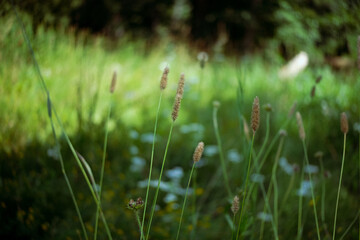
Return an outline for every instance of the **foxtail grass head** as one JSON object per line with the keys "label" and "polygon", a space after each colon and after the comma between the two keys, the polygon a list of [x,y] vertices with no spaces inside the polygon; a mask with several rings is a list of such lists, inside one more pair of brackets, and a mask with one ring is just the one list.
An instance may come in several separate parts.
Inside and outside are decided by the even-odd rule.
{"label": "foxtail grass head", "polygon": [[341,131],[345,134],[347,134],[349,129],[348,124],[348,120],[347,116],[345,112],[342,112],[341,115]]}
{"label": "foxtail grass head", "polygon": [[299,131],[299,135],[300,139],[304,141],[305,139],[305,132],[302,119],[301,114],[298,112],[296,112],[296,118]]}
{"label": "foxtail grass head", "polygon": [[117,73],[115,70],[112,77],[112,79],[110,87],[110,93],[113,93],[115,90],[117,78]]}
{"label": "foxtail grass head", "polygon": [[181,96],[181,98],[182,98],[184,90],[185,78],[184,74],[182,73],[180,76],[179,82],[178,83],[177,92],[176,94]]}
{"label": "foxtail grass head", "polygon": [[185,79],[184,74],[181,74],[178,84],[177,92],[176,94],[174,103],[173,108],[172,115],[172,119],[174,122],[177,118],[179,113],[182,97],[183,98],[184,89]]}
{"label": "foxtail grass head", "polygon": [[203,142],[199,142],[194,152],[193,156],[193,160],[195,163],[200,161],[201,158],[204,150],[204,144]]}
{"label": "foxtail grass head", "polygon": [[252,110],[251,121],[251,127],[253,131],[253,133],[255,133],[259,127],[260,121],[260,111],[259,98],[256,96],[253,102]]}
{"label": "foxtail grass head", "polygon": [[167,66],[166,66],[163,72],[160,83],[160,89],[163,90],[166,88],[167,84],[169,71],[169,67]]}
{"label": "foxtail grass head", "polygon": [[236,214],[239,210],[239,197],[236,195],[233,200],[231,208],[231,212],[232,211],[235,216]]}

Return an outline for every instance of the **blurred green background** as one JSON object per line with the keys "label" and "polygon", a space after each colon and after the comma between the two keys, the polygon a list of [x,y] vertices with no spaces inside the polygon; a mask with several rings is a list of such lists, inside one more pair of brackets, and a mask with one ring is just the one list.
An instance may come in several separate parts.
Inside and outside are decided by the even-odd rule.
{"label": "blurred green background", "polygon": [[[318,169],[314,176],[317,199],[320,206],[321,186],[326,185],[326,223],[331,235],[341,162],[343,136],[340,130],[340,112],[346,112],[349,119],[345,167],[339,210],[337,236],[343,235],[358,213],[360,192],[359,155],[360,114],[359,79],[357,39],[360,32],[360,2],[314,0],[304,1],[276,0],[262,1],[147,0],[117,1],[113,0],[43,1],[26,0],[13,3],[20,14],[53,103],[76,150],[84,156],[93,170],[95,178],[99,179],[108,104],[112,104],[113,109],[109,124],[109,135],[103,194],[103,208],[111,229],[114,239],[136,239],[140,236],[133,213],[125,207],[130,198],[145,197],[153,129],[160,90],[159,83],[163,68],[168,65],[170,69],[168,87],[164,92],[156,141],[154,179],[158,177],[171,120],[170,116],[178,79],[182,72],[186,75],[186,84],[184,97],[169,149],[166,171],[151,232],[151,239],[173,239],[177,228],[185,189],[192,161],[192,154],[199,140],[205,141],[206,149],[195,176],[196,189],[189,199],[182,229],[182,239],[230,239],[231,233],[228,219],[232,217],[221,173],[217,172],[220,167],[219,155],[212,120],[213,100],[221,102],[218,114],[219,127],[232,191],[237,194],[243,187],[249,146],[246,141],[242,116],[249,122],[253,98],[258,95],[262,107],[269,102],[274,110],[270,114],[270,142],[288,118],[288,113],[295,100],[304,120],[310,163],[318,167],[320,162],[313,155],[320,150],[324,153],[324,165],[330,176],[323,180]],[[56,148],[47,114],[46,97],[10,1],[1,1],[0,9],[0,239],[82,239],[81,228],[62,174]],[[56,125],[67,170],[89,234],[93,233],[96,206],[58,125]],[[281,215],[279,233],[281,239],[294,239],[296,235],[298,198],[297,191],[300,187],[300,174],[296,174],[295,185]],[[290,164],[297,163],[301,168],[304,157],[295,120],[293,118],[286,129],[288,133],[281,156]],[[259,197],[246,214],[246,239],[258,239],[258,213],[262,211],[264,202],[259,190]],[[294,77],[279,78],[279,70],[302,50],[309,56],[308,66]],[[316,239],[316,233],[310,197],[305,197],[304,206],[305,221],[303,239]],[[266,115],[262,108],[260,129],[256,136],[254,150],[259,151],[264,140],[266,129]],[[272,166],[277,147],[270,151],[263,172],[265,187],[269,184]],[[280,196],[284,195],[290,176],[280,167],[278,174]],[[118,79],[116,90],[112,99],[108,91],[113,71],[117,71]],[[350,227],[345,239],[356,239],[359,233],[358,221]],[[198,58],[199,52],[207,52],[209,58],[202,69]],[[266,223],[265,239],[273,239],[270,223]],[[197,226],[192,223],[193,213],[199,213]],[[105,231],[100,222],[100,239],[106,238]],[[322,227],[321,232],[325,240],[330,236]],[[316,86],[315,95],[311,96],[312,86]],[[314,82],[321,76],[321,83]]]}

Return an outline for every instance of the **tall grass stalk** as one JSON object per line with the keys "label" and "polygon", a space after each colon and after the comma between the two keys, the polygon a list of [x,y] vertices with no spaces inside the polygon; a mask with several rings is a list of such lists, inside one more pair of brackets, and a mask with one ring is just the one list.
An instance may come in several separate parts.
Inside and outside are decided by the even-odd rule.
{"label": "tall grass stalk", "polygon": [[[310,185],[312,196],[313,207],[315,218],[316,227],[317,231],[317,235],[319,240],[321,239],[320,235],[320,231],[319,226],[317,213],[316,202],[314,191],[313,181],[312,180],[311,174],[309,171],[309,177]],[[306,164],[307,166],[311,165],[309,163],[307,151],[304,139],[302,142],[304,150],[305,156]]]}
{"label": "tall grass stalk", "polygon": [[217,119],[217,112],[220,104],[218,102],[214,102],[213,113],[213,124],[216,137],[218,145],[219,152],[221,165],[225,182],[225,186],[226,188],[228,193],[228,197],[230,198],[232,197],[232,193],[230,188],[228,178],[225,161],[222,148],[222,144],[219,131]]}
{"label": "tall grass stalk", "polygon": [[57,120],[60,127],[65,137],[65,139],[69,146],[71,151],[74,156],[77,163],[82,173],[87,184],[96,204],[99,208],[100,210],[100,214],[102,221],[104,225],[109,239],[112,239],[111,233],[109,228],[105,217],[103,213],[102,208],[98,199],[98,197],[93,186],[90,181],[82,164],[77,154],[75,149],[72,144],[67,134],[66,133],[61,121],[52,104],[52,108]]}
{"label": "tall grass stalk", "polygon": [[182,208],[182,210],[179,223],[176,239],[177,240],[178,240],[180,233],[180,232],[182,221],[183,216],[186,204],[187,197],[190,184],[191,180],[195,167],[196,163],[200,160],[204,149],[204,143],[202,142],[200,142],[195,150],[193,158],[193,163],[189,178],[187,187],[186,191]]}
{"label": "tall grass stalk", "polygon": [[83,220],[74,194],[73,190],[66,172],[63,159],[60,148],[60,144],[58,139],[56,133],[52,117],[51,101],[49,95],[47,101],[48,112],[48,116],[50,120],[53,135],[56,145],[61,166],[61,170],[63,174],[69,191],[73,202],[75,207],[76,212],[78,216],[83,233],[86,240],[88,239],[88,237]]}
{"label": "tall grass stalk", "polygon": [[147,206],[149,192],[153,166],[154,154],[156,135],[158,122],[158,118],[160,110],[160,108],[162,100],[163,90],[166,88],[168,79],[169,70],[168,66],[166,66],[163,72],[160,83],[160,90],[161,90],[157,109],[155,122],[153,136],[152,147],[150,165],[148,181],[147,187],[146,194],[144,209],[143,214],[141,227],[142,229],[140,239],[144,238],[143,233]]}
{"label": "tall grass stalk", "polygon": [[[170,129],[166,146],[162,163],[162,165],[159,178],[158,180],[158,184],[153,202],[150,218],[147,231],[146,240],[149,238],[150,228],[151,230],[151,225],[155,209],[158,196],[160,187],[161,180],[166,160],[166,158],[171,137],[173,128],[175,122],[178,117],[179,112],[181,103],[183,96],[184,90],[185,78],[184,74],[181,74],[180,77],[178,84],[177,91],[174,102],[173,109],[171,116],[172,120]],[[161,89],[163,89],[163,85],[161,83]]]}
{"label": "tall grass stalk", "polygon": [[[150,185],[152,173],[153,164],[154,154],[155,142],[157,129],[158,119],[162,98],[163,93],[162,90],[160,94],[159,101],[156,116],[154,128],[153,138],[150,165],[148,181],[146,193],[144,208],[141,227],[143,231],[144,227],[145,219],[146,214],[148,198],[149,194]],[[145,236],[142,236],[143,232],[142,230],[141,233],[140,239],[141,239]]]}
{"label": "tall grass stalk", "polygon": [[157,200],[160,187],[161,180],[165,164],[166,160],[166,158],[171,137],[174,124],[174,120],[171,125],[166,146],[161,169],[157,187],[155,195],[152,206],[150,218],[148,225],[146,237],[146,240],[149,238],[149,235],[151,227],[153,217],[155,210]]}
{"label": "tall grass stalk", "polygon": [[[274,188],[274,211],[273,220],[275,224],[276,229],[278,229],[278,189],[276,177],[277,168],[284,141],[284,136],[282,136],[278,147],[272,169],[271,181],[269,185],[268,190],[266,194],[266,199],[270,199],[273,186]],[[264,238],[263,237],[264,225],[265,221],[263,220],[262,219],[260,230],[260,239]],[[264,205],[263,213],[265,210],[266,205]]]}
{"label": "tall grass stalk", "polygon": [[259,98],[256,96],[254,100],[252,108],[251,120],[251,125],[253,132],[251,144],[249,154],[247,171],[245,183],[244,191],[241,208],[238,226],[236,237],[236,240],[238,240],[240,231],[242,218],[244,210],[246,197],[247,193],[246,191],[247,189],[248,181],[250,173],[251,165],[251,155],[253,147],[255,136],[255,134],[259,127],[260,121],[260,115]]}
{"label": "tall grass stalk", "polygon": [[[297,240],[301,240],[302,232],[302,215],[303,209],[302,211],[303,205],[303,195],[300,191],[299,196],[298,214],[298,218],[297,235]],[[304,178],[304,163],[301,171],[300,184],[300,189],[303,182]]]}
{"label": "tall grass stalk", "polygon": [[[305,141],[305,132],[302,120],[301,115],[298,111],[296,114],[298,126],[299,128],[299,135],[302,142],[305,158],[305,162],[308,167],[310,165],[309,162],[308,158],[307,149]],[[320,240],[321,239],[320,234],[318,219],[316,205],[316,201],[314,191],[313,181],[312,180],[311,173],[309,172],[308,174],[310,183],[310,187],[312,195],[313,208],[314,212],[316,226],[318,239]]]}
{"label": "tall grass stalk", "polygon": [[341,167],[339,183],[338,187],[337,198],[336,203],[334,220],[333,233],[333,240],[335,239],[336,231],[337,214],[341,188],[343,172],[345,158],[346,146],[346,138],[348,130],[348,126],[347,117],[345,113],[342,113],[341,116],[341,129],[344,135],[343,146],[342,163]]}
{"label": "tall grass stalk", "polygon": [[[19,15],[14,5],[14,1],[11,1],[12,8],[15,13],[17,20],[21,26],[22,32],[27,46],[30,52],[34,65],[35,68],[39,77],[41,84],[46,94],[47,98],[47,105],[49,117],[50,117],[52,112],[54,112],[54,113],[63,133],[66,137],[67,142],[71,144],[66,133],[56,112],[50,97],[50,93],[49,92],[46,84],[42,76],[39,65],[36,59],[31,43],[25,30],[25,28],[24,24]],[[97,200],[88,178],[82,166],[74,148],[71,145],[71,149],[84,175],[90,189],[92,193],[96,203],[99,204]],[[69,189],[74,201],[76,210],[79,216],[80,213],[78,207],[76,207],[77,205],[74,195],[67,177],[65,179],[67,182],[69,188],[70,185],[70,189]],[[52,126],[54,130],[54,126],[52,118],[50,118]],[[104,222],[105,223],[107,222],[102,214]],[[88,235],[85,232],[84,233],[84,235]],[[82,218],[78,218],[81,220],[82,222]],[[110,239],[112,239],[110,233]],[[107,224],[104,224],[105,225],[107,226]],[[84,227],[83,230],[84,231]]]}
{"label": "tall grass stalk", "polygon": [[[108,127],[111,114],[112,102],[113,90],[114,92],[116,81],[116,72],[113,73],[112,81],[110,87],[110,96],[108,113],[105,125],[105,132],[104,143],[102,161],[101,165],[101,169],[99,185],[98,199],[100,204],[99,205],[101,205],[101,200],[103,184],[104,173],[106,156],[107,147],[108,135]],[[98,228],[98,221],[100,209],[99,206],[97,206],[95,221],[94,240],[98,239],[97,238]]]}
{"label": "tall grass stalk", "polygon": [[246,175],[245,186],[244,188],[242,201],[240,213],[238,226],[237,230],[236,239],[237,240],[239,239],[239,235],[240,231],[242,218],[244,209],[246,196],[247,194],[246,190],[247,190],[248,181],[250,173],[251,163],[251,154],[253,146],[255,134],[253,134],[249,155],[248,162],[247,173]]}

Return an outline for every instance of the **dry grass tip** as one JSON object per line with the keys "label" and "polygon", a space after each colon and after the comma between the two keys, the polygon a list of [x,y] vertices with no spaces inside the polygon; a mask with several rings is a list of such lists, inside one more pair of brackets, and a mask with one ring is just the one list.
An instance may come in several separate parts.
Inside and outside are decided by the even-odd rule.
{"label": "dry grass tip", "polygon": [[178,83],[177,92],[176,94],[181,96],[181,98],[182,98],[184,91],[185,77],[183,73],[180,76],[179,82]]}
{"label": "dry grass tip", "polygon": [[302,119],[301,114],[298,112],[296,112],[296,117],[299,130],[299,135],[300,139],[304,141],[305,139],[305,132]]}
{"label": "dry grass tip", "polygon": [[348,124],[348,120],[347,116],[345,112],[342,112],[341,115],[341,131],[345,134],[347,134],[349,129]]}
{"label": "dry grass tip", "polygon": [[166,66],[163,72],[160,83],[160,89],[163,90],[166,88],[167,84],[169,71],[169,67]]}
{"label": "dry grass tip", "polygon": [[173,107],[172,116],[172,120],[175,121],[177,119],[180,108],[182,97],[181,95],[177,94],[176,93],[175,101]]}
{"label": "dry grass tip", "polygon": [[117,77],[117,73],[115,70],[112,77],[112,79],[110,87],[110,93],[113,93],[115,89],[116,85]]}
{"label": "dry grass tip", "polygon": [[195,163],[200,161],[201,158],[204,150],[204,144],[203,142],[199,142],[194,152],[193,156],[193,160]]}
{"label": "dry grass tip", "polygon": [[256,132],[259,127],[260,121],[260,113],[259,98],[256,96],[253,102],[252,110],[251,121],[251,128],[252,128],[254,133]]}
{"label": "dry grass tip", "polygon": [[237,212],[238,212],[239,208],[239,197],[236,195],[233,200],[231,208],[231,212],[232,211],[235,216]]}

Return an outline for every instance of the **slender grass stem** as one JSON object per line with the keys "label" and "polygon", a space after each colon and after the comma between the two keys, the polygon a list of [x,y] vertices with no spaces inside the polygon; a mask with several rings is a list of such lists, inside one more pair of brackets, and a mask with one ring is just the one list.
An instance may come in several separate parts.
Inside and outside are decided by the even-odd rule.
{"label": "slender grass stem", "polygon": [[153,202],[150,218],[147,231],[146,240],[149,238],[150,228],[151,230],[151,225],[155,209],[158,195],[159,193],[160,185],[163,172],[165,163],[166,162],[166,158],[171,137],[174,124],[174,121],[172,121],[168,137],[167,144],[165,150],[164,156],[163,158],[161,170],[158,182],[158,184]]}
{"label": "slender grass stem", "polygon": [[347,228],[339,239],[340,240],[344,239],[344,238],[350,230],[354,224],[355,224],[358,217],[360,217],[360,212],[359,210],[356,216]]}
{"label": "slender grass stem", "polygon": [[337,197],[335,211],[334,223],[333,230],[333,235],[332,239],[334,240],[335,239],[336,231],[337,214],[339,201],[341,188],[343,172],[345,156],[346,148],[346,138],[347,134],[345,132],[344,134],[343,152],[342,159],[342,163],[341,167],[339,183]]}
{"label": "slender grass stem", "polygon": [[[61,166],[61,170],[63,174],[68,188],[78,216],[82,229],[84,236],[86,240],[88,239],[88,236],[85,227],[79,208],[71,185],[66,172],[63,159],[60,148],[60,144],[56,134],[53,121],[51,116],[49,116],[50,122],[51,122],[52,132],[56,143],[56,147],[58,152],[58,154],[60,161]],[[51,108],[48,110],[51,111]]]}
{"label": "slender grass stem", "polygon": [[225,161],[222,148],[222,144],[219,131],[217,119],[217,115],[218,107],[214,107],[213,110],[213,121],[214,129],[218,145],[219,152],[221,164],[225,182],[225,186],[227,190],[228,194],[229,199],[230,198],[232,197],[232,193],[230,188],[228,178]]}
{"label": "slender grass stem", "polygon": [[[279,144],[275,158],[274,164],[273,165],[271,179],[266,196],[267,199],[270,199],[272,190],[272,186],[274,189],[274,212],[273,221],[275,222],[275,226],[278,230],[278,191],[276,177],[277,168],[284,141],[284,137],[282,137]],[[260,239],[264,238],[263,237],[264,225],[265,221],[263,219],[261,224],[260,231]],[[266,208],[265,210],[266,205],[264,205],[264,209],[263,212],[265,212]]]}
{"label": "slender grass stem", "polygon": [[[310,187],[311,189],[312,196],[313,208],[315,217],[315,221],[317,230],[317,235],[319,240],[321,239],[320,234],[318,219],[316,205],[316,201],[314,191],[313,181],[312,180],[311,173],[309,172]],[[305,157],[306,162],[307,166],[311,165],[309,163],[308,157],[307,150],[305,142],[305,140],[302,140],[303,146]]]}
{"label": "slender grass stem", "polygon": [[94,190],[94,189],[89,179],[81,162],[67,134],[66,133],[61,121],[53,105],[51,105],[56,118],[61,129],[69,146],[82,173],[86,182],[93,197],[96,204],[100,209],[101,215],[102,220],[104,225],[109,239],[112,239],[111,233],[104,215],[102,211],[102,208],[98,199],[98,197]]}
{"label": "slender grass stem", "polygon": [[[26,32],[24,24],[17,11],[14,4],[14,1],[12,0],[11,3],[12,8],[15,13],[17,20],[21,26],[22,33],[25,40],[27,46],[29,50],[36,70],[40,80],[40,82],[43,88],[46,95],[47,99],[48,114],[50,119],[53,133],[59,149],[58,150],[60,153],[60,145],[56,137],[56,133],[55,133],[53,121],[51,115],[52,112],[54,112],[56,116],[57,119],[58,117],[54,108],[51,101],[50,94],[48,90],[47,86],[42,76],[39,65],[37,61],[30,41]],[[64,168],[63,167],[63,162],[62,158],[61,153],[60,154],[62,169],[66,181],[76,209],[80,222],[81,222],[85,237],[87,240],[87,234],[85,230],[81,215],[74,195],[68,178]],[[65,134],[64,130],[63,133]]]}
{"label": "slender grass stem", "polygon": [[251,155],[254,142],[255,134],[254,132],[253,135],[250,149],[248,163],[247,172],[246,177],[244,190],[242,203],[241,207],[239,220],[237,232],[236,236],[236,240],[238,240],[241,226],[241,222],[243,214],[244,207],[245,205],[245,201],[247,193],[246,191],[247,189],[248,181],[250,173],[251,163]]}
{"label": "slender grass stem", "polygon": [[135,210],[134,212],[135,216],[136,219],[139,227],[140,235],[143,236],[144,234],[143,233],[143,229],[141,224],[140,217],[138,211],[139,210]]}
{"label": "slender grass stem", "polygon": [[[299,199],[298,214],[298,220],[297,235],[297,239],[300,240],[301,240],[302,232],[302,217],[303,209],[302,211],[303,205],[303,195],[300,191],[299,195]],[[300,180],[300,187],[303,182],[304,178],[304,168],[305,164],[303,164]]]}
{"label": "slender grass stem", "polygon": [[141,227],[142,229],[140,239],[144,238],[143,232],[144,228],[147,205],[149,193],[150,185],[152,174],[153,162],[154,158],[154,154],[156,135],[158,122],[158,118],[160,110],[161,103],[162,99],[163,91],[161,91],[159,99],[158,105],[155,122],[154,129],[153,137],[152,148],[150,164],[149,174],[145,201]]}
{"label": "slender grass stem", "polygon": [[283,199],[281,203],[282,208],[280,209],[279,213],[279,215],[281,211],[282,213],[283,207],[286,203],[291,191],[293,188],[295,178],[295,174],[293,173],[291,176],[290,181],[284,195]]}
{"label": "slender grass stem", "polygon": [[187,187],[184,200],[182,208],[181,217],[180,215],[180,220],[177,233],[176,240],[178,240],[180,233],[180,232],[182,221],[183,216],[185,208],[187,197],[190,184],[193,172],[194,172],[196,162],[194,162],[190,173],[190,177],[189,178]]}
{"label": "slender grass stem", "polygon": [[[99,201],[99,205],[101,205],[101,200],[103,184],[104,171],[105,167],[106,153],[107,149],[108,133],[108,126],[111,114],[111,100],[110,98],[109,108],[107,118],[105,125],[105,134],[103,152],[101,168],[101,171],[99,185],[99,191],[98,195]],[[98,205],[97,207],[96,214],[95,226],[94,235],[94,240],[98,239],[97,238],[98,228],[98,221],[100,209]],[[112,94],[109,96],[112,97]]]}

